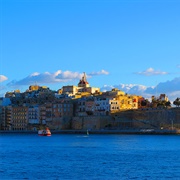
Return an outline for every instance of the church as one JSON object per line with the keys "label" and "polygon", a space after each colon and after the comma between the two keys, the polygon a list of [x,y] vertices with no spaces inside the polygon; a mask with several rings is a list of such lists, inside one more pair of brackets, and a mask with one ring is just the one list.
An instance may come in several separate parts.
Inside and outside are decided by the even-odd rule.
{"label": "church", "polygon": [[101,92],[100,91],[100,88],[94,87],[90,87],[90,84],[88,82],[86,77],[86,73],[84,71],[83,75],[78,84],[78,86],[71,85],[63,86],[62,89],[61,89],[57,92],[60,94],[67,94],[71,96],[76,95],[78,93],[82,93],[84,92],[92,94],[97,93]]}

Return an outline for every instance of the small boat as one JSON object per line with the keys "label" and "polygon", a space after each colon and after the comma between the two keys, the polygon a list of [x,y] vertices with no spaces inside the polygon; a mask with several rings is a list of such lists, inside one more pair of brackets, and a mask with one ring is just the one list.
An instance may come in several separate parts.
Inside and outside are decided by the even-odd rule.
{"label": "small boat", "polygon": [[47,129],[40,130],[38,131],[38,135],[43,136],[51,136],[51,130],[50,132],[49,128],[45,128]]}

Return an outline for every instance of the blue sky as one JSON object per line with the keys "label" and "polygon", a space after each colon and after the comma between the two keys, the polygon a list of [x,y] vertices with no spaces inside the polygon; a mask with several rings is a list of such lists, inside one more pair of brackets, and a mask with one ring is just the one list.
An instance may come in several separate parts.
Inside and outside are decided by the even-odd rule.
{"label": "blue sky", "polygon": [[171,98],[180,97],[180,1],[154,0],[118,0],[83,0],[26,0],[1,0],[0,19],[1,17],[0,32],[0,80],[1,84],[0,89],[0,97],[6,92],[18,89],[25,91],[31,84],[45,85],[56,91],[64,85],[77,85],[82,73],[86,72],[90,86],[99,87],[104,91],[116,87],[129,93],[141,94],[148,97],[158,91],[158,94],[165,93]]}

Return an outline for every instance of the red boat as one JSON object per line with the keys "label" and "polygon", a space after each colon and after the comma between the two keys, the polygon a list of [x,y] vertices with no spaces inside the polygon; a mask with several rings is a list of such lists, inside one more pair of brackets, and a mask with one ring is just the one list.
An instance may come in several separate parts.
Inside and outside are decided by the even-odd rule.
{"label": "red boat", "polygon": [[51,136],[51,132],[50,132],[49,128],[45,128],[47,129],[40,130],[38,131],[38,135],[43,136]]}

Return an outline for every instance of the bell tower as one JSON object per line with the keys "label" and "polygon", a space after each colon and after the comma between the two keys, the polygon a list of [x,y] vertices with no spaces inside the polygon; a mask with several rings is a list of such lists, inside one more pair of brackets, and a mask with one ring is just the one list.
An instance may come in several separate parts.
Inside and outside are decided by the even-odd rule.
{"label": "bell tower", "polygon": [[82,87],[87,88],[85,87],[90,87],[89,83],[87,81],[86,77],[86,73],[84,72],[81,80],[79,81],[78,86],[78,87]]}

